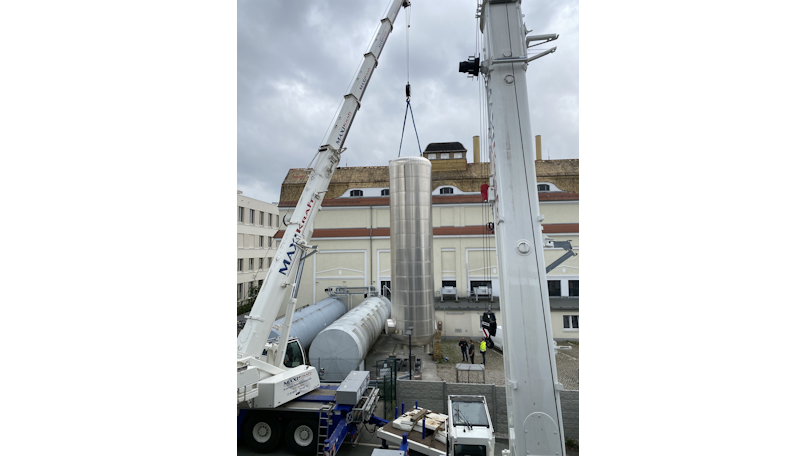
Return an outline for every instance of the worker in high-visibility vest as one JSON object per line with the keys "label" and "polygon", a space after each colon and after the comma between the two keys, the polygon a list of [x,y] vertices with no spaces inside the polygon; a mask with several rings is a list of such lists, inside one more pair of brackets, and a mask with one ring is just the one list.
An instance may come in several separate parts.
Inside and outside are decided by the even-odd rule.
{"label": "worker in high-visibility vest", "polygon": [[482,357],[482,364],[485,365],[485,353],[487,349],[486,343],[485,339],[482,339],[480,343],[480,350]]}

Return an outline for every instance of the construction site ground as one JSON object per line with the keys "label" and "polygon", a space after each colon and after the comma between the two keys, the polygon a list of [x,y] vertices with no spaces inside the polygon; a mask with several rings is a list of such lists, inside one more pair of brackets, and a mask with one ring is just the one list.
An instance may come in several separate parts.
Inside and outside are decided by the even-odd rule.
{"label": "construction site ground", "polygon": [[[558,346],[567,346],[572,348],[558,350],[556,357],[557,372],[559,381],[563,384],[566,390],[573,391],[579,391],[578,359],[579,355],[579,341],[568,341],[566,342],[558,342]],[[499,350],[492,348],[486,352],[485,377],[485,382],[482,382],[481,375],[474,372],[470,373],[460,372],[458,382],[463,383],[467,382],[493,384],[500,386],[505,385],[503,355]],[[442,360],[435,363],[436,373],[441,380],[450,383],[456,383],[456,363],[469,363],[469,361],[463,361],[461,351],[458,340],[443,340],[442,343]],[[481,353],[476,349],[474,364],[482,364]]]}

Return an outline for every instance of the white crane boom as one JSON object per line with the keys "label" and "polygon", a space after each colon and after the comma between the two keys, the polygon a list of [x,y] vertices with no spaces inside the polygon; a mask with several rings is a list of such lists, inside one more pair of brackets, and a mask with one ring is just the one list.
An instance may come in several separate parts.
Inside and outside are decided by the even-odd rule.
{"label": "white crane boom", "polygon": [[527,56],[527,42],[556,39],[557,35],[527,36],[519,0],[484,0],[482,5],[481,30],[484,35],[484,46],[480,66],[485,79],[488,109],[489,149],[494,197],[495,232],[501,288],[501,314],[510,449],[511,456],[538,455],[564,455],[564,440],[555,357],[543,247],[544,242],[538,204],[536,175],[526,78],[528,63],[539,56]]}
{"label": "white crane boom", "polygon": [[[356,75],[350,90],[345,96],[335,123],[327,138],[327,142],[319,148],[317,156],[305,187],[283,236],[279,247],[243,329],[237,339],[237,356],[238,390],[243,392],[246,385],[255,384],[256,372],[247,375],[246,370],[258,369],[261,378],[288,372],[291,379],[297,381],[297,374],[313,377],[303,366],[289,370],[280,363],[288,341],[280,339],[277,359],[271,364],[256,360],[262,353],[285,296],[286,287],[294,285],[298,263],[306,250],[314,228],[314,221],[341,155],[349,131],[385,43],[393,28],[393,24],[401,7],[410,7],[410,0],[394,0],[378,28],[374,39]],[[285,325],[292,321],[292,313],[295,308],[295,296],[291,296],[286,312]],[[317,373],[307,388],[318,387]],[[238,394],[239,400],[244,400],[250,395]]]}

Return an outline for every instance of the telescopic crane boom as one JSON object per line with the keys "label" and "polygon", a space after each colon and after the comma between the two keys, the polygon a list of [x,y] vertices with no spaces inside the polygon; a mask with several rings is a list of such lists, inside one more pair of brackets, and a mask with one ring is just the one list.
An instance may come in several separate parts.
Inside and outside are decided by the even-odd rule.
{"label": "telescopic crane boom", "polygon": [[545,242],[540,221],[535,165],[528,100],[526,74],[529,62],[555,51],[555,47],[529,57],[526,49],[531,41],[547,42],[558,38],[557,34],[529,36],[523,21],[520,0],[482,0],[480,28],[484,36],[483,56],[460,63],[460,72],[483,76],[486,86],[491,186],[494,191],[493,205],[499,277],[509,279],[501,281],[501,315],[509,437],[509,455],[514,456],[537,455],[564,455],[564,440],[559,392],[562,387],[557,378],[543,247]]}
{"label": "telescopic crane boom", "polygon": [[[347,137],[383,48],[392,29],[400,8],[410,7],[410,0],[394,0],[384,17],[357,73],[349,92],[345,96],[334,125],[328,135],[326,143],[320,147],[306,185],[283,236],[280,245],[242,331],[237,338],[237,373],[238,403],[256,396],[248,392],[259,380],[274,376],[285,382],[284,389],[289,390],[290,382],[300,383],[295,389],[295,397],[318,387],[318,375],[311,366],[301,366],[291,369],[285,368],[280,360],[286,348],[287,338],[281,337],[277,360],[272,363],[259,360],[283,301],[287,287],[296,286],[295,279],[299,263],[308,250],[313,248],[308,245],[314,228],[314,221],[340,158]],[[292,313],[295,308],[295,295],[291,294],[287,307],[285,325],[292,321]]]}

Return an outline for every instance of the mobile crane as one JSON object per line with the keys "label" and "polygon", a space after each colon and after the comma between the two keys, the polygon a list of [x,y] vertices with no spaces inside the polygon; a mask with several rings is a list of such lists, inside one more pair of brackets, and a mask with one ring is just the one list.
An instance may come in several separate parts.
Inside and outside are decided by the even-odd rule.
{"label": "mobile crane", "polygon": [[[355,403],[340,403],[334,398],[344,389],[342,385],[321,385],[315,368],[304,363],[295,367],[286,367],[284,362],[304,259],[318,250],[309,244],[314,227],[314,222],[336,167],[345,148],[343,147],[381,53],[400,9],[410,7],[410,0],[394,0],[382,20],[338,112],[336,119],[324,145],[320,146],[306,185],[284,233],[278,250],[243,328],[237,339],[237,394],[238,428],[255,450],[271,451],[286,428],[289,443],[294,442],[293,451],[305,453],[315,449],[334,454],[346,435],[353,435],[357,425],[368,422],[375,424],[380,420],[372,415],[378,390],[353,380],[351,388],[358,388]],[[289,293],[284,322],[277,346],[269,346],[267,340],[285,297]]]}
{"label": "mobile crane", "polygon": [[[520,0],[482,0],[479,12],[479,27],[484,36],[482,55],[460,63],[459,71],[484,78],[487,100],[488,148],[491,170],[488,200],[493,206],[499,277],[510,279],[501,283],[501,315],[505,380],[508,415],[509,455],[565,455],[565,448],[559,392],[563,387],[558,383],[543,247],[545,243],[539,211],[526,78],[529,63],[555,51],[556,47],[528,56],[529,43],[541,44],[556,40],[558,34],[530,35],[524,23]],[[454,450],[456,456],[464,454]]]}

